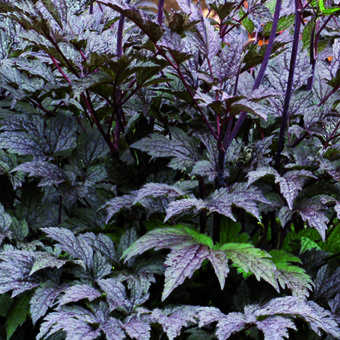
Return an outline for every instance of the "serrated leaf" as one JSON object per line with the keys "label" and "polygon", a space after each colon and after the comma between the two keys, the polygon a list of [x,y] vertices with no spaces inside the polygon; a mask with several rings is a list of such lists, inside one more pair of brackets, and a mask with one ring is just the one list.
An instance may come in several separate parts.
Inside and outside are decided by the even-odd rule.
{"label": "serrated leaf", "polygon": [[167,195],[169,197],[175,197],[185,195],[183,191],[176,187],[161,183],[147,183],[140,189],[136,192],[137,195],[133,203],[134,204],[135,204],[141,200],[146,197],[152,196],[153,197],[158,197]]}
{"label": "serrated leaf", "polygon": [[290,320],[286,318],[279,316],[274,316],[261,321],[257,321],[256,324],[259,330],[260,329],[264,334],[264,336],[265,340],[284,340],[284,338],[289,338],[288,328],[292,329],[297,330],[297,329],[294,323]]}
{"label": "serrated leaf", "polygon": [[40,270],[45,268],[49,268],[54,267],[59,269],[60,268],[68,261],[66,260],[57,259],[55,256],[46,252],[35,251],[34,254],[34,262],[31,270],[29,274],[30,275],[31,275]]}
{"label": "serrated leaf", "polygon": [[338,292],[340,288],[340,268],[338,268],[332,273],[328,265],[324,265],[318,270],[316,279],[315,280],[314,299],[318,299],[322,298],[327,300]]}
{"label": "serrated leaf", "polygon": [[107,300],[108,306],[109,304],[110,311],[112,311],[118,308],[121,308],[127,312],[131,309],[131,304],[127,297],[124,284],[115,279],[111,278],[109,279],[102,279],[97,281],[98,284],[102,290],[106,293]]}
{"label": "serrated leaf", "polygon": [[31,161],[33,162],[28,162],[21,164],[11,171],[19,171],[23,172],[28,173],[32,176],[43,177],[39,184],[39,186],[54,185],[58,185],[66,180],[66,176],[64,171],[53,164],[43,161]]}
{"label": "serrated leaf", "polygon": [[124,329],[129,336],[133,339],[140,340],[149,340],[150,338],[150,333],[151,329],[150,322],[151,321],[149,317],[145,317],[137,315],[131,315],[124,320]]}
{"label": "serrated leaf", "polygon": [[132,206],[135,199],[136,198],[136,194],[129,194],[117,197],[107,202],[103,208],[106,208],[108,217],[107,215],[106,223],[108,223],[112,216],[118,212],[123,208],[128,208]]}
{"label": "serrated leaf", "polygon": [[124,339],[125,337],[124,331],[123,331],[121,322],[119,320],[112,317],[109,317],[107,321],[100,326],[100,327],[106,336],[106,339],[109,340]]}
{"label": "serrated leaf", "polygon": [[310,324],[312,329],[319,335],[321,334],[319,329],[323,329],[324,331],[337,337],[340,335],[340,330],[335,320],[333,315],[328,311],[324,309],[312,301],[306,301],[300,298],[288,296],[284,297],[278,298],[272,300],[254,313],[256,316],[275,315],[300,316],[304,318]]}
{"label": "serrated leaf", "polygon": [[182,284],[187,277],[191,278],[195,271],[200,268],[202,263],[208,256],[210,252],[208,247],[198,244],[184,247],[180,247],[180,249],[173,249],[167,257],[165,264],[167,268],[165,272],[165,283],[163,292],[162,297],[162,302],[166,299],[175,288]]}
{"label": "serrated leaf", "polygon": [[149,137],[147,137],[131,145],[131,147],[135,148],[148,153],[152,158],[163,157],[168,157],[173,158],[169,164],[170,167],[174,169],[181,169],[188,167],[192,167],[197,160],[199,160],[199,155],[197,147],[197,142],[194,137],[190,136],[179,128],[172,127],[174,128],[170,128],[171,136],[171,140],[169,137],[158,134],[153,134]]}
{"label": "serrated leaf", "polygon": [[13,302],[13,300],[10,296],[9,294],[5,293],[0,295],[0,316],[5,318],[10,307]]}
{"label": "serrated leaf", "polygon": [[5,237],[11,237],[11,233],[10,228],[12,223],[12,219],[10,215],[5,212],[4,208],[0,203],[0,246]]}
{"label": "serrated leaf", "polygon": [[304,269],[297,266],[291,264],[291,262],[301,262],[300,259],[290,254],[283,251],[273,250],[269,252],[278,272],[277,279],[283,289],[286,287],[292,290],[293,295],[299,297],[309,297],[309,290],[311,290],[313,286],[313,282],[310,277],[306,273]]}
{"label": "serrated leaf", "polygon": [[154,42],[158,41],[162,37],[163,33],[162,27],[156,23],[152,21],[141,11],[132,6],[128,5],[128,4],[118,0],[101,0],[97,2],[103,5],[105,5],[120,13],[132,21]]}
{"label": "serrated leaf", "polygon": [[87,299],[90,301],[92,301],[99,297],[102,294],[96,289],[86,284],[79,284],[69,287],[64,290],[64,294],[61,297],[58,302],[59,306],[61,306],[72,302],[76,302],[83,299]]}
{"label": "serrated leaf", "polygon": [[20,326],[24,323],[26,319],[29,314],[29,304],[30,296],[27,294],[25,294],[13,304],[12,305],[6,317],[6,326],[7,340],[9,340],[19,326]]}
{"label": "serrated leaf", "polygon": [[54,302],[59,295],[63,292],[64,288],[63,286],[56,285],[53,281],[48,281],[36,289],[30,301],[30,310],[32,321],[34,326],[40,318],[46,314],[47,310],[53,306]]}
{"label": "serrated leaf", "polygon": [[169,339],[170,340],[174,340],[178,335],[179,337],[182,327],[197,323],[195,317],[199,307],[193,306],[179,306],[181,307],[168,308],[161,310],[157,308],[153,310],[152,315],[151,313],[151,318],[162,326],[162,328],[166,333]]}
{"label": "serrated leaf", "polygon": [[298,209],[298,211],[304,221],[307,221],[310,227],[315,228],[319,233],[323,241],[324,239],[325,241],[326,231],[328,229],[328,225],[329,220],[327,216],[325,214],[320,208],[320,206],[317,206],[312,204],[310,205],[305,205],[305,206]]}
{"label": "serrated leaf", "polygon": [[50,228],[41,228],[41,230],[45,232],[48,236],[58,242],[60,246],[63,250],[71,255],[76,258],[83,260],[86,266],[90,268],[92,267],[93,254],[93,250],[90,246],[85,240],[81,238],[77,238],[70,230],[63,228],[52,227]]}
{"label": "serrated leaf", "polygon": [[25,291],[29,290],[38,286],[40,281],[39,278],[34,275],[30,276],[30,272],[32,268],[34,261],[34,252],[32,252],[21,250],[9,250],[0,253],[0,259],[2,260],[0,263],[0,294],[2,294],[12,290],[12,297],[14,297]]}
{"label": "serrated leaf", "polygon": [[260,249],[254,248],[251,244],[239,243],[228,243],[219,247],[219,250],[225,252],[226,256],[234,262],[234,264],[241,268],[245,273],[253,273],[258,280],[263,279],[269,283],[279,292],[279,288],[276,279],[276,267],[271,259],[271,255]]}
{"label": "serrated leaf", "polygon": [[[169,204],[166,210],[167,215],[166,216],[164,220],[164,224],[168,220],[175,215],[186,213],[191,211],[195,214],[200,211],[205,209],[208,210],[208,204],[204,201],[201,199],[191,198],[189,199],[183,199],[171,202]],[[231,214],[231,210],[230,208],[230,212]]]}
{"label": "serrated leaf", "polygon": [[46,122],[41,117],[35,116],[15,116],[8,120],[2,120],[1,133],[0,146],[11,152],[21,155],[30,155],[34,156],[36,160],[54,157],[57,152],[67,150],[75,147],[75,133],[76,125],[73,118],[61,115],[53,118]]}
{"label": "serrated leaf", "polygon": [[285,198],[287,202],[290,209],[293,210],[293,204],[294,200],[298,194],[298,193],[302,188],[307,176],[308,177],[315,178],[315,177],[311,172],[304,170],[293,170],[285,173],[283,177],[276,175],[276,183],[279,183],[280,187],[280,192]]}
{"label": "serrated leaf", "polygon": [[40,327],[40,331],[37,336],[37,340],[39,340],[43,338],[47,338],[51,335],[59,331],[59,330],[63,330],[67,335],[67,339],[80,339],[95,340],[100,334],[101,329],[97,328],[95,331],[90,324],[95,324],[99,321],[92,312],[82,307],[78,306],[74,306],[70,307],[64,305],[60,311],[48,313]]}

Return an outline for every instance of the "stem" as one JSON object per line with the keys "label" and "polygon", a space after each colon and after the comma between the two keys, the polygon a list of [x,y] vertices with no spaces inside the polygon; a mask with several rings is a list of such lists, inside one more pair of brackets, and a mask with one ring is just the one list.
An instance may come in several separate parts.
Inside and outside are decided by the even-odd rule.
{"label": "stem", "polygon": [[[261,83],[265,73],[270,57],[275,38],[280,15],[281,7],[282,0],[277,0],[274,14],[273,23],[270,35],[262,64],[261,65],[260,69],[254,84],[253,89],[254,90],[258,89]],[[230,134],[226,134],[223,143],[224,149],[227,150],[230,145],[232,141],[236,136],[245,119],[247,114],[246,112],[242,112],[238,120]]]}
{"label": "stem", "polygon": [[278,170],[280,165],[280,160],[284,145],[284,140],[286,128],[287,126],[289,105],[292,92],[293,83],[295,70],[296,60],[298,49],[300,31],[301,23],[301,14],[302,6],[300,0],[295,0],[295,27],[293,45],[292,49],[290,65],[289,74],[283,109],[281,124],[279,135],[278,145],[275,164],[275,168]]}
{"label": "stem", "polygon": [[164,0],[159,0],[158,9],[158,24],[161,25],[163,20],[163,12],[164,4]]}
{"label": "stem", "polygon": [[310,49],[310,63],[312,67],[312,74],[308,79],[306,89],[308,91],[312,89],[313,82],[315,70],[316,61],[317,47],[317,42],[315,38],[316,21],[314,23],[311,34]]}

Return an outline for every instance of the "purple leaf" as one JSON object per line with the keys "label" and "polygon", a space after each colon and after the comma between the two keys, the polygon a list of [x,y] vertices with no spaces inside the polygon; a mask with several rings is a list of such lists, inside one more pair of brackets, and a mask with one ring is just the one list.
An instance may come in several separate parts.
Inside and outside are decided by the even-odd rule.
{"label": "purple leaf", "polygon": [[123,326],[122,322],[112,317],[109,317],[107,321],[105,323],[101,324],[100,328],[102,329],[106,336],[106,339],[109,340],[125,339],[125,334],[123,330]]}
{"label": "purple leaf", "polygon": [[211,263],[214,269],[216,275],[218,279],[222,290],[224,289],[225,282],[225,278],[228,276],[229,270],[228,263],[228,259],[225,253],[221,251],[211,251],[210,249],[210,253],[207,257]]}
{"label": "purple leaf", "polygon": [[196,323],[196,319],[195,317],[200,307],[192,306],[182,306],[175,308],[166,308],[165,310],[161,310],[157,308],[153,311],[151,317],[153,320],[161,325],[163,330],[167,333],[169,340],[173,340],[175,337],[179,336],[182,328]]}
{"label": "purple leaf", "polygon": [[58,302],[59,306],[61,306],[67,304],[71,302],[75,302],[83,299],[87,299],[90,301],[92,301],[100,296],[101,294],[98,290],[86,284],[79,284],[70,287],[64,290],[65,294],[60,298]]}
{"label": "purple leaf", "polygon": [[296,330],[297,329],[294,323],[289,319],[279,316],[274,316],[265,319],[262,321],[257,321],[256,324],[259,330],[260,329],[264,334],[265,340],[284,340],[284,336],[285,337],[289,338],[288,329],[289,328]]}
{"label": "purple leaf", "polygon": [[58,285],[51,281],[47,281],[49,282],[44,283],[39,287],[35,291],[30,301],[30,310],[33,324],[35,325],[38,319],[45,315],[48,309],[52,307],[55,300],[62,291],[63,293],[65,287]]}
{"label": "purple leaf", "polygon": [[233,312],[234,313],[230,313],[222,318],[218,321],[216,334],[219,340],[226,339],[230,337],[233,333],[240,331],[244,328],[246,324],[246,320],[245,316],[241,313]]}
{"label": "purple leaf", "polygon": [[202,262],[206,259],[210,252],[208,247],[204,245],[197,244],[192,246],[181,247],[178,249],[174,248],[168,256],[165,265],[167,268],[165,272],[165,281],[164,290],[162,296],[162,301],[164,301],[174,289],[184,282],[187,277],[191,278],[194,272],[201,267]]}
{"label": "purple leaf", "polygon": [[39,278],[34,275],[30,276],[30,273],[33,266],[34,260],[34,252],[32,252],[21,250],[10,251],[2,252],[0,254],[0,258],[2,261],[0,263],[0,294],[2,294],[12,290],[12,298],[19,294],[25,291],[33,288],[39,286],[40,282]]}
{"label": "purple leaf", "polygon": [[30,275],[42,269],[54,267],[59,269],[60,268],[68,261],[66,260],[57,259],[55,256],[46,252],[35,251],[34,254],[34,262],[32,268],[30,272]]}
{"label": "purple leaf", "polygon": [[97,282],[102,290],[106,293],[107,297],[107,303],[109,304],[110,310],[111,311],[112,311],[117,308],[120,307],[126,310],[130,310],[131,304],[127,297],[124,285],[116,279],[110,278],[111,279],[106,279],[98,280]]}
{"label": "purple leaf", "polygon": [[150,328],[151,319],[149,315],[138,315],[134,314],[128,317],[127,317],[125,321],[124,322],[124,328],[126,332],[129,336],[130,338],[138,340],[148,340],[150,339],[150,335],[151,327]]}

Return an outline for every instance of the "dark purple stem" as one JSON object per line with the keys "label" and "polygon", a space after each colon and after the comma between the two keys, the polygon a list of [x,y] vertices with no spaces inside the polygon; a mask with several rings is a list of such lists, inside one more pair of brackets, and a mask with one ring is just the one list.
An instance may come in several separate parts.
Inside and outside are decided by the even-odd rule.
{"label": "dark purple stem", "polygon": [[161,25],[163,20],[163,12],[164,4],[164,0],[159,0],[158,9],[158,24]]}
{"label": "dark purple stem", "polygon": [[298,50],[300,32],[301,22],[301,17],[302,5],[300,1],[296,0],[295,3],[296,8],[295,9],[295,27],[293,45],[292,49],[290,65],[288,81],[286,91],[281,122],[281,125],[279,134],[278,145],[275,163],[275,168],[278,170],[280,166],[280,160],[284,145],[284,139],[287,126],[289,105],[292,92],[293,83],[295,70],[296,61]]}

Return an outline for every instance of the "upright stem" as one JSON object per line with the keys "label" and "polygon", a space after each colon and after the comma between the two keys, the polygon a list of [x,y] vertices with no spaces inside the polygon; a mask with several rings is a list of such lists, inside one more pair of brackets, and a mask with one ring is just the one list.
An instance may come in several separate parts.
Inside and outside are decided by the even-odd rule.
{"label": "upright stem", "polygon": [[284,145],[284,140],[286,128],[287,126],[289,105],[292,92],[293,83],[295,70],[296,61],[298,49],[300,32],[301,21],[301,17],[302,5],[300,1],[296,0],[295,3],[296,8],[295,9],[295,27],[293,45],[292,49],[290,65],[288,81],[286,91],[281,122],[281,125],[279,135],[278,145],[275,164],[275,168],[278,170],[280,166],[280,160]]}
{"label": "upright stem", "polygon": [[163,20],[163,12],[164,4],[164,0],[159,0],[158,9],[158,24],[161,25]]}
{"label": "upright stem", "polygon": [[[270,57],[274,42],[275,38],[280,15],[282,0],[277,0],[274,14],[273,23],[270,35],[262,64],[261,65],[260,69],[254,84],[253,89],[254,90],[258,89],[261,83],[265,73]],[[247,114],[246,112],[242,112],[237,122],[234,127],[234,128],[230,134],[226,134],[223,143],[224,149],[227,150],[230,145],[232,141],[236,136],[245,119]]]}

